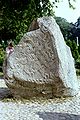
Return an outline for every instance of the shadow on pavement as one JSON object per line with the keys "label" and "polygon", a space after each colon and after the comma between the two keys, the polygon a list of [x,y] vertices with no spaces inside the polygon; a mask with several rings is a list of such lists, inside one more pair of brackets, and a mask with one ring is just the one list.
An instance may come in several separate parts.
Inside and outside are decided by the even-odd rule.
{"label": "shadow on pavement", "polygon": [[43,119],[41,120],[80,120],[80,115],[77,115],[65,113],[60,113],[52,112],[48,112],[42,113],[44,112],[38,112],[37,114],[40,116],[38,117]]}
{"label": "shadow on pavement", "polygon": [[0,100],[4,99],[5,98],[11,98],[12,96],[10,90],[7,88],[2,88],[4,87],[0,88]]}

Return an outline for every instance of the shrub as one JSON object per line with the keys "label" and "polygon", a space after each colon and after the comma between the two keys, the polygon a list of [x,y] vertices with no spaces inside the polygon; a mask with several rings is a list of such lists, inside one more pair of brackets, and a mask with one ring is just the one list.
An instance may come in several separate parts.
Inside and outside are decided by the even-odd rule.
{"label": "shrub", "polygon": [[77,46],[75,41],[67,40],[66,43],[70,48],[72,53],[73,58],[76,60],[79,58],[78,46]]}
{"label": "shrub", "polygon": [[77,46],[75,41],[67,40],[66,43],[70,48],[71,49],[72,55],[75,60],[75,67],[79,69],[80,69],[80,59],[79,50],[78,46]]}
{"label": "shrub", "polygon": [[0,46],[0,71],[2,71],[2,67],[5,55],[4,49],[3,49],[1,45]]}
{"label": "shrub", "polygon": [[79,57],[76,61],[75,66],[76,64],[76,68],[80,69],[80,54]]}

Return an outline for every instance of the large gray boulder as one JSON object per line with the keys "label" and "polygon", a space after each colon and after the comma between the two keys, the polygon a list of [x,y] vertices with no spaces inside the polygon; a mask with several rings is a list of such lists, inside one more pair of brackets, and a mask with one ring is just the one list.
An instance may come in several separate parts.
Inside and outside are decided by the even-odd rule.
{"label": "large gray boulder", "polygon": [[25,97],[23,98],[32,97],[40,97],[38,96],[46,97],[50,98],[54,96],[73,96],[77,94],[78,92],[78,83],[76,75],[76,73],[74,65],[74,60],[71,54],[70,48],[66,45],[62,34],[59,27],[56,23],[53,17],[44,17],[40,18],[36,19],[38,20],[33,21],[29,29],[29,32],[28,32],[24,35],[19,43],[15,48],[14,52],[7,58],[7,62],[5,70],[4,69],[5,75],[5,81],[7,85],[10,89],[14,96],[19,97]]}

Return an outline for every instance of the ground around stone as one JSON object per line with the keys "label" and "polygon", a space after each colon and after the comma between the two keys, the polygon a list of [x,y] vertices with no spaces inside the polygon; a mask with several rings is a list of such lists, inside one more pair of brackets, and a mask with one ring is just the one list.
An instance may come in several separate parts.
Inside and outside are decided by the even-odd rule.
{"label": "ground around stone", "polygon": [[[0,79],[0,120],[80,120],[80,92],[77,96],[73,97],[65,98],[61,98],[47,99],[49,100],[45,99],[38,99],[22,100],[23,101],[19,100],[14,99],[16,100],[14,100],[11,96],[10,90],[9,90],[5,84],[4,80],[2,79]],[[79,84],[80,86],[80,77],[78,77]]]}

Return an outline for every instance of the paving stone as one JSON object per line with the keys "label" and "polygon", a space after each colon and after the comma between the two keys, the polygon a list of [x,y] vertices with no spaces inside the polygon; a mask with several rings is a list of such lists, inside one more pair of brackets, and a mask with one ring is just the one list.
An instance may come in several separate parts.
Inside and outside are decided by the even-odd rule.
{"label": "paving stone", "polygon": [[[5,100],[0,99],[0,120],[80,120],[80,97],[79,95],[71,98],[63,99],[65,98],[57,98],[46,100],[30,100],[32,101],[28,100],[24,101],[23,102],[19,100],[18,102],[18,100],[14,101],[10,99],[9,100],[8,102],[4,101],[8,99],[5,98]],[[0,89],[2,86],[3,85],[4,86],[2,87],[7,89],[7,87],[5,87],[5,84],[4,81],[0,82]],[[2,92],[6,94],[7,91],[2,90],[4,91]],[[2,84],[1,86],[1,84],[2,82]],[[0,95],[1,97],[1,93]],[[4,97],[4,94],[3,95]]]}

